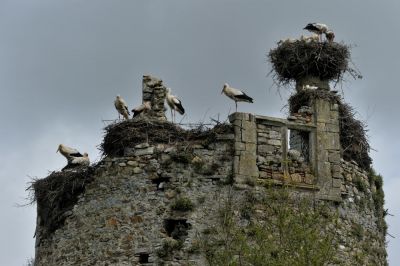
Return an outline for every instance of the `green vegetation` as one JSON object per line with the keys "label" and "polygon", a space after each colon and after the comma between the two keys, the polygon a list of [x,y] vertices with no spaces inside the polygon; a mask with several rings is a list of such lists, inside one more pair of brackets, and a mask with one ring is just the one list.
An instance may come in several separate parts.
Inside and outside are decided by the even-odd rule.
{"label": "green vegetation", "polygon": [[375,185],[376,189],[373,193],[372,196],[374,203],[375,210],[375,214],[377,217],[377,225],[378,229],[386,235],[387,229],[387,225],[385,219],[386,212],[384,209],[384,200],[383,181],[383,177],[380,175],[376,173],[374,169],[371,169],[369,173],[369,180],[371,184],[371,185]]}
{"label": "green vegetation", "polygon": [[361,177],[357,176],[356,175],[353,179],[353,182],[357,189],[361,192],[366,192],[367,190],[367,186],[364,181],[363,181]]}
{"label": "green vegetation", "polygon": [[185,197],[181,197],[179,198],[178,198],[172,203],[171,208],[172,210],[181,211],[192,211],[194,208],[194,206],[190,199]]}
{"label": "green vegetation", "polygon": [[[230,190],[220,207],[218,223],[208,230],[214,234],[203,234],[199,242],[209,265],[310,265],[326,265],[333,262],[333,256],[336,250],[335,241],[337,214],[332,212],[326,204],[315,201],[311,198],[301,198],[297,195],[292,195],[287,188],[266,188],[264,192],[247,192],[241,200]],[[234,211],[236,203],[241,207],[239,213]]]}
{"label": "green vegetation", "polygon": [[168,238],[164,240],[162,245],[160,249],[158,249],[156,253],[157,253],[158,257],[163,258],[170,256],[173,252],[175,250],[181,249],[182,247],[182,242],[174,239],[172,238]]}

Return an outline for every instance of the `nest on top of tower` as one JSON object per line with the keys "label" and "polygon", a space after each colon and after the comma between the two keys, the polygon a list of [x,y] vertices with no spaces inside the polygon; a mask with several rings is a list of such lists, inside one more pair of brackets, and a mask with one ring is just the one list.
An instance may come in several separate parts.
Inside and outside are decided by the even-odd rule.
{"label": "nest on top of tower", "polygon": [[338,105],[339,119],[339,134],[342,151],[342,158],[348,161],[354,161],[364,170],[370,170],[372,160],[369,155],[370,147],[367,134],[367,125],[362,121],[355,118],[356,114],[355,110],[348,104],[343,102],[341,97],[335,93],[329,90],[323,89],[309,90],[311,89],[303,89],[292,95],[289,99],[289,110],[291,114],[296,113],[303,106],[311,106],[312,101],[316,99],[324,99]]}
{"label": "nest on top of tower", "polygon": [[332,80],[341,81],[346,72],[354,78],[361,78],[360,73],[349,66],[350,60],[350,47],[344,44],[335,42],[309,42],[301,40],[287,41],[282,42],[275,48],[270,50],[268,57],[272,65],[272,69],[270,73],[277,84],[282,85],[287,85],[291,82],[298,81],[305,77],[310,76],[317,77],[321,80]]}
{"label": "nest on top of tower", "polygon": [[230,124],[220,123],[219,122],[212,128],[208,128],[205,124],[191,125],[196,127],[192,129],[185,129],[176,124],[166,121],[143,119],[137,120],[131,119],[116,123],[115,123],[105,127],[105,135],[103,141],[100,146],[100,149],[104,155],[115,156],[124,156],[125,150],[127,148],[134,148],[136,145],[144,143],[153,144],[170,144],[191,141],[197,141],[201,144],[211,143],[217,139],[217,135],[222,134],[233,133],[233,128]]}
{"label": "nest on top of tower", "polygon": [[93,166],[76,168],[57,172],[55,171],[50,173],[46,178],[33,180],[28,188],[31,192],[31,203],[37,202],[38,224],[37,230],[36,235],[42,239],[62,226],[65,220],[68,215],[68,211],[72,210],[73,206],[77,203],[79,195],[84,192],[86,184],[93,180],[93,174],[96,168],[96,165]]}

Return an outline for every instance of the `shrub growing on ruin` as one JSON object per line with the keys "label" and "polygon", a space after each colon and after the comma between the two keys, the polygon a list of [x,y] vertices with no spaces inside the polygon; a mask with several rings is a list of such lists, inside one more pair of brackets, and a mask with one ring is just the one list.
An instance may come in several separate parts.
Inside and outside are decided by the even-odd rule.
{"label": "shrub growing on ruin", "polygon": [[[246,223],[241,221],[234,210],[232,193],[229,193],[219,210],[220,213],[218,223],[210,229],[214,234],[202,234],[201,242],[202,251],[210,265],[267,265],[291,265],[326,265],[333,262],[333,257],[336,251],[336,246],[334,239],[336,232],[335,226],[337,219],[336,213],[329,209],[328,205],[320,202],[316,202],[311,198],[301,198],[290,194],[289,189],[285,188],[281,189],[268,188],[261,195],[248,195],[241,201],[236,204],[246,205],[246,202],[253,207],[246,212]],[[253,211],[255,205],[260,211]],[[249,196],[253,199],[248,203]]]}
{"label": "shrub growing on ruin", "polygon": [[179,197],[172,203],[171,208],[172,210],[179,211],[192,211],[194,208],[194,206],[192,202],[189,198],[185,197]]}

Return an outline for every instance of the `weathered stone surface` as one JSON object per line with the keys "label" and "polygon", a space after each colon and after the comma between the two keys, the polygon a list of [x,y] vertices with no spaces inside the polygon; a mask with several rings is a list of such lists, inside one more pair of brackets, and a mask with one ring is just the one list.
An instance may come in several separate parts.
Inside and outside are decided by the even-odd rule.
{"label": "weathered stone surface", "polygon": [[127,165],[135,167],[138,166],[138,162],[136,161],[127,161]]}
{"label": "weathered stone surface", "polygon": [[[177,152],[183,150],[182,143],[170,144],[141,144],[124,152],[125,157],[105,158],[96,170],[94,181],[85,186],[85,193],[81,195],[73,208],[64,214],[66,218],[65,223],[48,237],[41,236],[38,224],[36,265],[139,265],[140,253],[148,257],[148,265],[207,265],[201,255],[189,252],[199,233],[216,224],[220,206],[234,187],[233,208],[235,217],[241,225],[247,223],[240,215],[240,202],[249,192],[256,195],[266,190],[262,184],[292,182],[293,193],[337,202],[329,207],[340,215],[334,226],[338,234],[335,243],[340,243],[338,252],[335,256],[335,262],[339,265],[378,265],[385,260],[385,236],[378,228],[373,196],[377,188],[368,182],[368,175],[354,163],[345,161],[340,158],[337,133],[333,127],[337,125],[332,114],[336,107],[318,102],[314,114],[319,122],[314,127],[302,123],[302,127],[313,132],[316,137],[313,149],[316,159],[310,162],[302,160],[302,152],[289,150],[284,135],[286,127],[300,125],[299,119],[290,122],[276,119],[268,125],[268,120],[247,114],[235,113],[230,117],[238,125],[233,136],[218,138],[214,142],[204,146],[198,142],[184,143],[187,154],[181,158]],[[167,229],[166,224],[178,221],[190,224],[179,249],[172,252],[168,258],[159,257],[157,252],[162,248],[165,242],[172,244],[178,242]],[[164,97],[162,81],[149,79],[143,89],[148,97]],[[176,200],[187,197],[194,206],[190,212],[173,211],[171,207]],[[374,252],[365,252],[365,246],[374,247]],[[262,217],[263,210],[256,210],[257,217]],[[245,134],[242,125],[251,128]],[[360,228],[356,233],[363,235],[355,236],[355,228]]]}
{"label": "weathered stone surface", "polygon": [[133,169],[133,173],[135,174],[139,174],[143,172],[143,171],[140,167],[136,167]]}
{"label": "weathered stone surface", "polygon": [[278,146],[280,146],[282,142],[280,141],[282,140],[270,139],[268,141],[267,139],[267,144]]}
{"label": "weathered stone surface", "polygon": [[258,177],[258,169],[256,163],[256,156],[254,153],[242,152],[240,157],[239,166],[239,174],[253,177]]}
{"label": "weathered stone surface", "polygon": [[150,155],[154,153],[154,147],[147,147],[149,148],[140,149],[136,149],[134,153],[135,156]]}
{"label": "weathered stone surface", "polygon": [[256,131],[256,125],[254,121],[242,121],[242,141],[246,143],[255,143],[257,142],[256,137],[257,136]]}

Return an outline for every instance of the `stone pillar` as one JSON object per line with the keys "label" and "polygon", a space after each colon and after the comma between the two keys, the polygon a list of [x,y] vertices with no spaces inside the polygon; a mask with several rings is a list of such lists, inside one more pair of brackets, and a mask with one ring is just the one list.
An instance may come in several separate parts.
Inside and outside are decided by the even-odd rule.
{"label": "stone pillar", "polygon": [[151,108],[152,106],[150,113],[149,111],[147,115],[158,120],[165,121],[167,120],[165,114],[165,108],[164,104],[166,96],[166,88],[163,84],[162,80],[152,76],[148,75],[144,75],[142,83],[142,96],[143,102],[147,101],[151,101]]}
{"label": "stone pillar", "polygon": [[317,183],[320,189],[320,198],[330,200],[339,201],[341,200],[340,187],[341,183],[340,162],[340,148],[339,129],[338,108],[338,104],[324,99],[317,99],[313,101],[314,115],[314,122],[316,125],[316,169]]}
{"label": "stone pillar", "polygon": [[235,140],[234,149],[235,152],[234,157],[234,166],[233,164],[234,172],[234,178],[235,182],[239,184],[243,184],[249,182],[254,182],[259,176],[258,168],[256,164],[257,154],[256,156],[257,134],[257,127],[254,115],[246,113],[237,113],[237,112],[230,115],[229,118],[230,122],[234,125]]}

